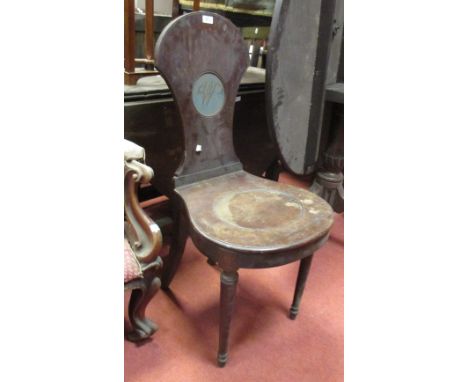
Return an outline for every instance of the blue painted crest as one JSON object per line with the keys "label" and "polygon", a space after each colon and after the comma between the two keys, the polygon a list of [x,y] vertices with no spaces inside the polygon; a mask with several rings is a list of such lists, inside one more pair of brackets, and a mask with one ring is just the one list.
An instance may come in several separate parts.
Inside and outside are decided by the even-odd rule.
{"label": "blue painted crest", "polygon": [[224,88],[219,78],[214,73],[206,73],[202,75],[194,82],[192,90],[192,101],[197,111],[203,116],[210,117],[219,113],[224,106],[225,98]]}

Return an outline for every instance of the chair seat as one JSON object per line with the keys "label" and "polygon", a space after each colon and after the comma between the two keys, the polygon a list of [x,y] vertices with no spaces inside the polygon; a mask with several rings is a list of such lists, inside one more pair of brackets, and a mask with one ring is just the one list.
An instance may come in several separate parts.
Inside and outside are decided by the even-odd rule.
{"label": "chair seat", "polygon": [[137,260],[135,255],[128,241],[124,238],[124,284],[135,279],[142,278],[143,276],[140,264]]}
{"label": "chair seat", "polygon": [[185,186],[179,187],[175,191],[184,199],[192,227],[196,234],[222,247],[241,252],[277,252],[307,245],[324,237],[329,231],[333,222],[333,210],[322,198],[306,190],[254,176],[243,171],[238,171]]}

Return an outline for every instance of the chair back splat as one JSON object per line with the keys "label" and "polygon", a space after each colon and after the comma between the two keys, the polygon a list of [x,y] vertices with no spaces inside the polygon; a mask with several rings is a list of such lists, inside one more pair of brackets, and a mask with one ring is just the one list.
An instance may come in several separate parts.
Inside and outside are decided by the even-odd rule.
{"label": "chair back splat", "polygon": [[239,29],[228,20],[214,13],[206,12],[192,12],[176,19],[167,26],[159,38],[155,48],[155,64],[172,92],[180,114],[184,131],[185,156],[175,174],[175,187],[184,185],[243,169],[234,150],[232,129],[234,107],[237,93],[241,78],[248,65],[248,52]]}

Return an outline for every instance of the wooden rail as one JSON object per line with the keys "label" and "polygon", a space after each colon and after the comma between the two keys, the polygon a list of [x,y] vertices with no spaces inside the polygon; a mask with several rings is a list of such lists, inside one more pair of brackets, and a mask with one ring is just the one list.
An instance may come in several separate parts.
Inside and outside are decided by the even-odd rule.
{"label": "wooden rail", "polygon": [[[154,5],[153,0],[145,0],[145,58],[135,58],[135,0],[125,0],[124,3],[124,82],[127,86],[136,84],[137,80],[143,76],[154,75],[158,73],[154,68],[154,59],[153,55],[154,45],[154,27],[153,23],[154,17]],[[144,69],[137,69],[135,64],[146,64]]]}

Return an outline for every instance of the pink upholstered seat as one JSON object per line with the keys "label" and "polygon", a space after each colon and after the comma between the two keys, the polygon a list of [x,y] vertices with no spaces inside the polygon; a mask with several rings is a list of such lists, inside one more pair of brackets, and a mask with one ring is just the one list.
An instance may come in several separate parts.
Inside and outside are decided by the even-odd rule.
{"label": "pink upholstered seat", "polygon": [[124,239],[124,284],[135,279],[143,277],[141,267],[135,256],[132,249],[131,249],[130,245],[126,239]]}

